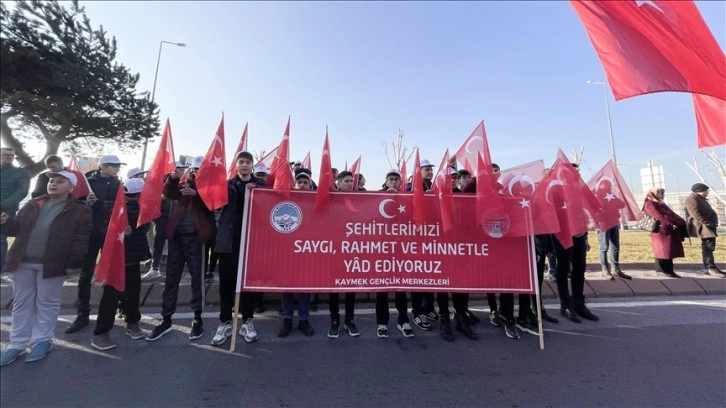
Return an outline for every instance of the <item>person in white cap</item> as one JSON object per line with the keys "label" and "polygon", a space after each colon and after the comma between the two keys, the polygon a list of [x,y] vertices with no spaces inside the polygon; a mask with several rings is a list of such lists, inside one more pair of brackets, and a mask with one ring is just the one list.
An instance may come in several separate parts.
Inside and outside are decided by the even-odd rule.
{"label": "person in white cap", "polygon": [[127,171],[127,179],[128,179],[136,178],[145,179],[146,175],[149,172],[139,169],[141,168],[135,167]]}
{"label": "person in white cap", "polygon": [[99,161],[99,172],[88,178],[88,183],[92,192],[88,195],[87,202],[91,207],[93,218],[93,223],[88,251],[78,281],[77,316],[74,322],[64,331],[68,334],[77,332],[89,324],[91,285],[98,255],[102,248],[118,190],[120,185],[120,181],[117,176],[121,165],[126,165],[115,155],[103,155]]}
{"label": "person in white cap", "polygon": [[55,327],[57,323],[63,286],[66,275],[78,272],[87,253],[92,220],[91,209],[83,203],[75,200],[70,195],[78,180],[75,174],[65,171],[50,174],[47,190],[48,194],[31,200],[24,205],[15,218],[10,218],[6,212],[0,213],[0,229],[4,235],[15,236],[14,242],[8,253],[2,272],[10,272],[13,280],[13,299],[12,322],[8,348],[0,355],[0,366],[10,364],[26,351],[26,347],[30,346],[30,352],[24,361],[31,362],[44,358],[52,348]]}
{"label": "person in white cap", "polygon": [[259,179],[266,183],[269,172],[266,165],[264,163],[260,163],[259,165],[253,168],[253,173],[255,178]]}

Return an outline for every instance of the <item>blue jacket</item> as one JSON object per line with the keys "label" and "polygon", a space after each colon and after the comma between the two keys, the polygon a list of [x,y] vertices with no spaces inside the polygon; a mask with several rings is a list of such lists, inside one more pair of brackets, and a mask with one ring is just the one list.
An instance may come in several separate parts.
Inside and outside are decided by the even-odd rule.
{"label": "blue jacket", "polygon": [[[236,177],[228,181],[228,204],[219,210],[217,233],[216,242],[214,248],[214,252],[219,253],[233,253],[234,237],[241,237],[241,231],[239,226],[242,216],[242,212],[238,210],[238,200],[244,200],[244,196],[246,188],[241,186],[242,182],[237,175]],[[265,186],[264,181],[253,176],[250,182],[258,186]],[[238,196],[238,186],[242,192],[242,196]]]}

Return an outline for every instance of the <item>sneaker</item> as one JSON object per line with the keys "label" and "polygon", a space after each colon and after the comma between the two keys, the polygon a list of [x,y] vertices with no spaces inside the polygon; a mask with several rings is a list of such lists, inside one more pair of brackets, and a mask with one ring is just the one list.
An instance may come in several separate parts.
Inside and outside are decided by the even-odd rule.
{"label": "sneaker", "polygon": [[239,334],[244,337],[245,342],[250,343],[254,342],[258,340],[258,336],[253,324],[253,320],[254,319],[250,318],[240,327]]}
{"label": "sneaker", "polygon": [[519,330],[536,336],[539,335],[536,320],[529,318],[518,318],[516,322],[516,326]]}
{"label": "sneaker", "polygon": [[155,269],[151,268],[148,272],[141,276],[141,281],[148,281],[162,277],[159,269]]}
{"label": "sneaker", "polygon": [[378,325],[377,331],[376,333],[377,337],[382,338],[388,338],[388,329],[386,325]]}
{"label": "sneaker", "polygon": [[309,337],[313,336],[315,332],[311,325],[310,325],[308,320],[301,320],[298,325],[298,329],[307,337]]}
{"label": "sneaker", "polygon": [[215,346],[219,346],[225,343],[227,338],[231,336],[233,329],[231,322],[227,321],[219,325],[217,330],[214,336],[211,341],[211,345]]}
{"label": "sneaker", "polygon": [[500,315],[499,311],[495,310],[490,312],[489,316],[490,322],[493,326],[497,327],[501,327],[504,323],[504,319]]}
{"label": "sneaker", "polygon": [[518,331],[517,326],[514,320],[513,319],[511,320],[505,321],[504,325],[505,331],[506,336],[512,339],[519,339],[520,337]]}
{"label": "sneaker", "polygon": [[214,273],[210,272],[207,272],[205,275],[205,283],[214,283],[215,279],[214,277]]}
{"label": "sneaker", "polygon": [[95,335],[91,344],[95,349],[103,351],[108,350],[115,348],[117,345],[110,337],[108,332],[103,334]]}
{"label": "sneaker", "polygon": [[24,349],[17,349],[9,348],[4,351],[0,357],[0,366],[4,366],[10,364],[16,360],[19,356],[26,352]]}
{"label": "sneaker", "polygon": [[352,320],[350,321],[346,321],[343,326],[344,330],[347,330],[349,335],[352,337],[357,337],[361,335],[360,331]]}
{"label": "sneaker", "polygon": [[278,337],[283,338],[288,336],[292,328],[292,318],[284,318],[283,317],[281,326],[278,332]]}
{"label": "sneaker", "polygon": [[195,318],[192,322],[190,333],[188,337],[189,340],[195,340],[201,338],[203,335],[203,322],[201,318]]}
{"label": "sneaker", "polygon": [[327,337],[332,339],[334,338],[338,338],[339,336],[340,321],[338,317],[331,317],[331,325],[327,335]]}
{"label": "sneaker", "polygon": [[42,359],[46,357],[48,353],[52,350],[53,345],[52,340],[47,340],[39,342],[32,346],[31,351],[28,355],[25,360],[26,363],[34,362]]}
{"label": "sneaker", "polygon": [[431,326],[426,316],[422,314],[414,317],[414,323],[421,329],[427,331],[431,329]]}
{"label": "sneaker", "polygon": [[162,320],[152,331],[149,335],[147,335],[145,339],[148,341],[156,341],[164,335],[168,333],[172,330],[172,326],[170,321]]}
{"label": "sneaker", "polygon": [[145,331],[141,330],[138,323],[133,323],[135,324],[127,324],[125,334],[134,340],[138,340],[142,338],[146,335]]}
{"label": "sneaker", "polygon": [[403,336],[407,338],[414,337],[414,334],[412,328],[408,322],[404,322],[406,323],[396,325],[398,329],[403,335]]}
{"label": "sneaker", "polygon": [[123,321],[126,319],[126,314],[122,312],[119,312],[116,316],[116,320]]}
{"label": "sneaker", "polygon": [[434,311],[432,311],[428,313],[427,312],[426,316],[428,320],[437,321],[439,320],[439,315]]}

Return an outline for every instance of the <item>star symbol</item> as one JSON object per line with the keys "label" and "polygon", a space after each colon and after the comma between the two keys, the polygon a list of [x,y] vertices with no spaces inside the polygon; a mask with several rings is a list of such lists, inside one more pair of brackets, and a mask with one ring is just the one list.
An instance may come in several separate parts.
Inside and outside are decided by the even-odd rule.
{"label": "star symbol", "polygon": [[400,205],[398,208],[399,213],[405,213],[406,211],[406,207],[404,205]]}
{"label": "star symbol", "polygon": [[664,13],[664,12],[654,1],[650,0],[636,0],[635,2],[638,8],[642,7],[643,5],[647,5],[657,10],[662,13]]}
{"label": "star symbol", "polygon": [[119,210],[118,218],[119,216],[119,218],[123,215],[124,211],[123,207],[122,206]]}
{"label": "star symbol", "polygon": [[222,165],[221,161],[221,157],[214,156],[212,163],[216,166],[214,167]]}
{"label": "star symbol", "polygon": [[563,209],[567,209],[567,203],[565,202],[563,202],[563,204],[561,208]]}
{"label": "star symbol", "polygon": [[124,242],[124,233],[123,231],[119,233],[118,232],[117,240],[120,242]]}
{"label": "star symbol", "polygon": [[530,207],[530,201],[527,200],[523,198],[519,203],[522,207],[522,208],[529,207]]}
{"label": "star symbol", "polygon": [[615,199],[615,196],[610,192],[606,194],[604,198],[609,202],[614,199]]}

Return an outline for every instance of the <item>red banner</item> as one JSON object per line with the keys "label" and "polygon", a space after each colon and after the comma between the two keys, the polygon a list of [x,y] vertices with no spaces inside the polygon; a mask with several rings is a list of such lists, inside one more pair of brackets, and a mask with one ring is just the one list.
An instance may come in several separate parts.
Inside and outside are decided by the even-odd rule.
{"label": "red banner", "polygon": [[[247,193],[240,255],[239,290],[269,292],[317,292],[437,291],[483,293],[507,292],[516,293],[535,293],[534,250],[532,237],[502,237],[503,227],[496,222],[477,227],[472,220],[476,201],[475,195],[455,195],[456,227],[444,233],[436,210],[428,213],[437,217],[418,227],[413,221],[412,193],[330,192],[330,205],[326,211],[315,212],[315,191],[292,191],[288,199],[270,189],[256,188]],[[436,195],[426,194],[427,206],[437,208],[439,204]]]}

